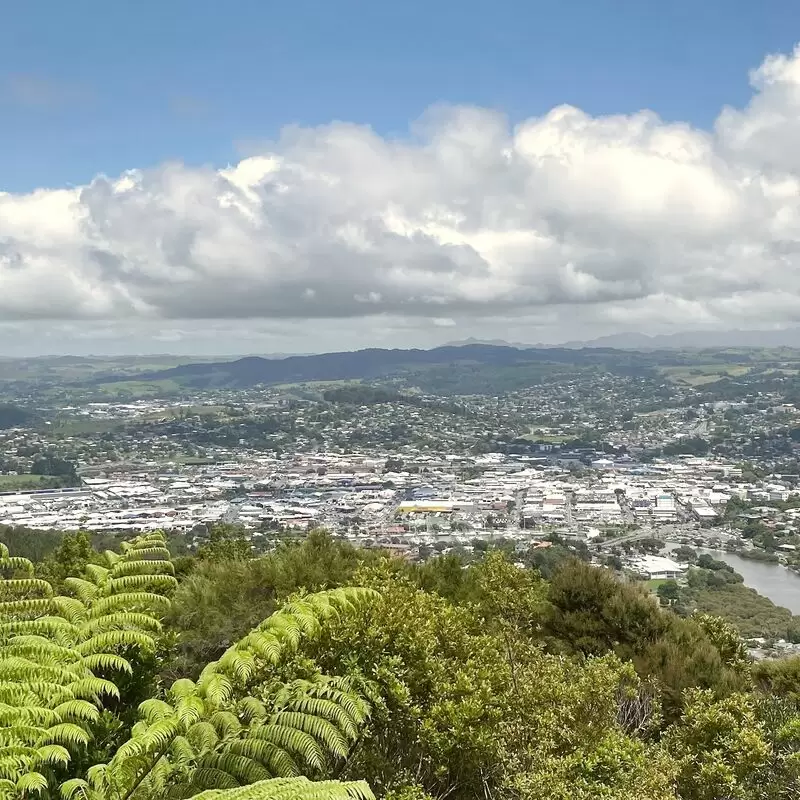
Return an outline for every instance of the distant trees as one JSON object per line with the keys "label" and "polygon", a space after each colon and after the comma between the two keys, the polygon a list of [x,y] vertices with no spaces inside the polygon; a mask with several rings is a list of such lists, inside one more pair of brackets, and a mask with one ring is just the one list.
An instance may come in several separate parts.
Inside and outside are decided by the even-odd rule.
{"label": "distant trees", "polygon": [[175,594],[168,620],[176,642],[174,659],[164,665],[164,672],[173,678],[182,674],[194,676],[211,660],[218,657],[225,647],[275,610],[279,602],[301,587],[311,590],[333,588],[347,584],[360,564],[377,557],[373,553],[336,543],[325,532],[313,531],[301,542],[286,542],[270,555],[256,557],[239,529],[231,524],[212,527],[210,541],[199,549],[198,558]]}
{"label": "distant trees", "polygon": [[243,527],[228,523],[215,523],[210,528],[207,539],[198,547],[197,558],[202,561],[228,561],[243,560],[253,555],[253,547],[247,538]]}
{"label": "distant trees", "polygon": [[666,604],[669,604],[678,600],[680,596],[680,591],[678,583],[673,580],[666,580],[657,587],[656,592],[660,600]]}
{"label": "distant trees", "polygon": [[31,473],[35,475],[53,476],[65,479],[66,483],[73,484],[78,483],[79,481],[74,463],[52,455],[45,455],[39,457],[34,460],[31,466]]}
{"label": "distant trees", "polygon": [[412,400],[410,396],[402,395],[395,390],[379,387],[360,384],[353,384],[329,389],[323,392],[323,398],[326,402],[337,403],[344,403],[354,405],[369,405],[392,402],[400,400]]}
{"label": "distant trees", "polygon": [[12,428],[23,427],[30,425],[35,418],[33,413],[17,405],[4,404],[0,404],[0,430]]}
{"label": "distant trees", "polygon": [[685,545],[681,545],[672,552],[673,558],[679,562],[686,563],[694,563],[698,556],[697,551],[692,548]]}
{"label": "distant trees", "polygon": [[700,456],[708,454],[710,450],[710,443],[706,440],[698,436],[692,437],[685,437],[667,445],[662,448],[662,452],[664,456],[693,455]]}

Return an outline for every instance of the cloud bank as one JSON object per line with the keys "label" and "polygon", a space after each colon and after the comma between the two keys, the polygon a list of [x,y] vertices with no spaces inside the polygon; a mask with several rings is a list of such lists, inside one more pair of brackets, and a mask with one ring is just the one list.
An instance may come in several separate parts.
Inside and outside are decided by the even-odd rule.
{"label": "cloud bank", "polygon": [[800,323],[800,46],[793,54],[770,56],[749,76],[754,94],[746,109],[723,108],[711,132],[662,120],[652,112],[594,117],[566,105],[512,127],[495,111],[472,107],[435,107],[414,123],[405,139],[387,139],[364,127],[339,122],[316,128],[289,128],[261,151],[221,171],[174,164],[105,177],[75,189],[41,189],[28,194],[0,193],[0,320],[135,325],[187,328],[193,320],[263,320],[272,325],[331,320],[358,326],[377,317],[450,335],[459,324],[516,319],[570,338],[575,321],[608,329],[759,326]]}

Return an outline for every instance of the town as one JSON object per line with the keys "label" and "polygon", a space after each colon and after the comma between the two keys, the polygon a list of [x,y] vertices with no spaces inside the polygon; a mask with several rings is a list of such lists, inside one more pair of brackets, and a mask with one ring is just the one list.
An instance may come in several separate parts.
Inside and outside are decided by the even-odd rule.
{"label": "town", "polygon": [[[487,384],[482,374],[453,365],[459,390],[433,392],[414,385],[421,378],[307,382],[272,385],[164,388],[144,383],[6,384],[0,422],[0,526],[13,531],[85,532],[115,537],[165,530],[187,553],[198,550],[214,530],[234,530],[259,554],[318,530],[360,549],[383,551],[417,564],[445,555],[467,564],[498,548],[520,566],[546,571],[562,557],[576,556],[648,587],[660,602],[687,613],[693,609],[740,609],[736,623],[754,655],[791,653],[800,647],[800,534],[800,407],[791,402],[792,386],[774,385],[774,375],[762,366],[727,380],[665,370],[559,369],[541,379],[510,379],[507,391],[461,393],[464,384]],[[756,569],[771,570],[768,579],[750,574]]]}
{"label": "town", "polygon": [[[646,539],[669,530],[669,537],[716,544],[793,564],[800,502],[796,461],[800,448],[800,409],[764,392],[735,401],[710,400],[690,388],[606,373],[569,379],[494,396],[405,394],[361,385],[326,389],[314,396],[309,387],[191,392],[179,399],[92,400],[40,408],[35,424],[0,430],[0,523],[38,529],[144,531],[167,528],[190,536],[197,527],[222,521],[241,525],[255,540],[276,531],[301,533],[319,527],[366,547],[386,547],[414,558],[431,548],[470,550],[473,542],[503,537],[522,549],[553,536],[600,547]],[[656,578],[659,570],[639,565]]]}

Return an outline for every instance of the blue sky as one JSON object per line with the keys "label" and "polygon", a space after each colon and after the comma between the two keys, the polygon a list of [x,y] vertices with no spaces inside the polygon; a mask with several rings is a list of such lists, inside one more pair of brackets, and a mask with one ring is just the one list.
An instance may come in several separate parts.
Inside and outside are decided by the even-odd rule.
{"label": "blue sky", "polygon": [[470,337],[551,343],[616,333],[797,327],[800,323],[800,8],[799,0],[528,0],[408,0],[394,4],[362,0],[0,0],[0,352],[305,352],[373,346],[426,346]]}
{"label": "blue sky", "polygon": [[562,0],[555,2],[408,0],[398,4],[349,0],[190,0],[115,2],[92,0],[8,0],[0,12],[0,190],[15,192],[87,182],[95,173],[113,174],[178,158],[190,164],[226,164],[289,124],[315,125],[337,119],[370,124],[381,134],[404,135],[410,122],[435,102],[468,103],[503,110],[513,121],[540,114],[561,103],[571,103],[594,115],[652,109],[666,118],[709,127],[723,104],[744,105],[750,93],[745,76],[770,52],[790,51],[800,35],[800,4],[794,0],[717,0],[656,2],[652,0]]}

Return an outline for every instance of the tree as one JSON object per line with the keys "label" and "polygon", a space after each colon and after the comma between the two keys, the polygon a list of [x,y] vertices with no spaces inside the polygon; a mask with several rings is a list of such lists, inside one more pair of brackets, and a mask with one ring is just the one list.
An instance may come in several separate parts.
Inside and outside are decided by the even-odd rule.
{"label": "tree", "polygon": [[198,548],[197,557],[202,561],[232,561],[246,559],[252,557],[252,545],[246,538],[244,528],[228,523],[217,523],[211,526],[207,540]]}
{"label": "tree", "polygon": [[376,558],[372,553],[335,541],[325,531],[312,531],[301,543],[285,542],[273,553],[257,558],[206,558],[197,562],[174,594],[166,622],[174,643],[172,657],[165,660],[160,671],[165,679],[173,680],[182,676],[196,678],[209,661],[219,658],[228,646],[275,611],[290,595],[300,589],[315,591],[335,588],[347,584],[361,563]]}
{"label": "tree", "polygon": [[370,735],[363,740],[345,774],[361,776],[380,793],[416,782],[433,796],[470,797],[470,789],[497,780],[500,756],[497,724],[501,718],[511,680],[509,663],[501,642],[482,632],[468,609],[456,607],[437,594],[423,591],[386,563],[365,569],[356,580],[380,591],[380,600],[357,615],[332,623],[312,656],[325,673],[360,675],[375,686],[382,701],[374,707]]}
{"label": "tree", "polygon": [[694,563],[696,560],[698,555],[696,550],[683,544],[672,552],[673,557],[679,562],[684,563]]}
{"label": "tree", "polygon": [[[624,800],[670,800],[674,798],[673,785],[675,766],[670,756],[661,749],[630,735],[624,726],[626,718],[623,712],[626,703],[635,702],[643,688],[632,668],[610,655],[582,662],[540,655],[518,670],[517,681],[519,692],[512,711],[507,714],[502,726],[504,761],[503,795],[528,800],[591,800],[602,797]],[[659,720],[656,700],[635,723],[641,734],[647,734]],[[571,720],[569,726],[553,724],[558,718]]]}
{"label": "tree", "polygon": [[31,466],[31,473],[37,475],[58,476],[66,479],[70,482],[77,482],[78,480],[74,464],[72,462],[50,455],[35,459]]}
{"label": "tree", "polygon": [[710,690],[688,690],[682,718],[665,734],[664,746],[678,764],[678,790],[682,800],[726,800],[730,798],[755,797],[762,771],[770,761],[771,749],[763,728],[757,720],[753,700],[745,694],[734,694],[722,700],[716,699]]}
{"label": "tree", "polygon": [[22,526],[0,525],[0,539],[8,548],[12,555],[26,558],[35,563],[41,562],[56,550],[64,537],[64,532],[53,530],[34,530]]}
{"label": "tree", "polygon": [[83,531],[63,534],[59,547],[39,565],[38,574],[53,585],[54,589],[59,592],[63,590],[65,580],[70,576],[75,577],[83,574],[89,563],[101,563],[101,554],[93,548],[89,535]]}
{"label": "tree", "polygon": [[618,582],[611,572],[575,560],[565,563],[553,576],[548,589],[549,607],[543,623],[544,630],[554,649],[593,655],[598,655],[612,651],[627,657],[641,651],[664,634],[670,624],[647,593],[636,586]]}
{"label": "tree", "polygon": [[666,580],[657,587],[656,592],[660,600],[667,605],[678,600],[680,596],[680,591],[679,586],[675,580]]}

